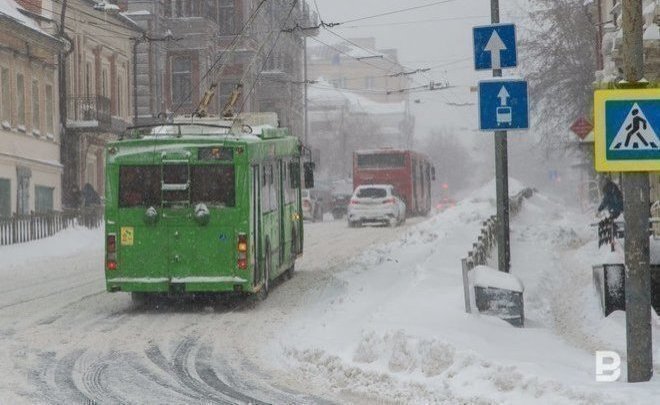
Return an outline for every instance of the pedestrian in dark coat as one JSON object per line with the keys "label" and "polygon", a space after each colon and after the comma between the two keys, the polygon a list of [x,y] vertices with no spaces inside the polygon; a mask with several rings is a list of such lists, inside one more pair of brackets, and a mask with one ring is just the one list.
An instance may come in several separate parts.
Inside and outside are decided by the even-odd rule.
{"label": "pedestrian in dark coat", "polygon": [[602,201],[598,208],[598,213],[604,210],[608,211],[610,219],[615,220],[623,211],[623,197],[621,192],[617,185],[613,181],[608,178],[604,178],[601,182],[601,187],[603,195]]}

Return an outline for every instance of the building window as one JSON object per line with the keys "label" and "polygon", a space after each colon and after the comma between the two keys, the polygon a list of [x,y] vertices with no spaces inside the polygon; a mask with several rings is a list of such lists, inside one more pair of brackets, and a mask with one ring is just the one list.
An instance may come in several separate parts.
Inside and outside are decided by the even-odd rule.
{"label": "building window", "polygon": [[33,133],[39,134],[41,127],[40,106],[39,83],[37,80],[33,80],[32,83],[32,129]]}
{"label": "building window", "polygon": [[53,87],[50,85],[45,85],[45,101],[46,123],[46,132],[49,134],[54,134],[54,112]]}
{"label": "building window", "polygon": [[0,92],[1,90],[0,105],[1,114],[0,118],[4,126],[10,125],[11,119],[11,103],[9,69],[3,67],[0,72]]}
{"label": "building window", "polygon": [[172,17],[172,1],[170,0],[166,0],[163,2],[164,8],[164,16],[167,17]]}
{"label": "building window", "polygon": [[25,93],[24,78],[23,74],[18,73],[17,76],[17,81],[16,86],[17,92],[16,97],[17,101],[17,105],[18,125],[24,129],[25,127]]}
{"label": "building window", "polygon": [[190,58],[184,57],[178,57],[173,59],[172,64],[172,101],[175,106],[184,105],[191,105],[192,67],[192,62]]}
{"label": "building window", "polygon": [[365,88],[368,89],[373,89],[375,85],[375,81],[374,77],[370,76],[366,77],[365,78]]}
{"label": "building window", "polygon": [[101,86],[102,84],[102,90],[101,88],[102,94],[100,94],[104,97],[108,97],[108,76],[107,71],[108,70],[104,69],[102,71],[102,81]]}
{"label": "building window", "polygon": [[175,0],[175,6],[174,13],[174,17],[183,17],[183,7],[182,0]]}
{"label": "building window", "polygon": [[54,188],[50,187],[40,186],[35,186],[35,213],[47,213],[53,210],[53,198]]}
{"label": "building window", "polygon": [[29,194],[31,174],[31,169],[26,167],[18,166],[17,169],[17,215],[28,215],[30,210],[29,206],[29,202],[30,194]]}
{"label": "building window", "polygon": [[219,32],[222,34],[234,34],[234,18],[235,14],[234,7],[234,0],[218,0],[218,5],[217,10],[216,21],[219,27]]}
{"label": "building window", "polygon": [[9,179],[0,178],[0,217],[11,217],[11,183]]}

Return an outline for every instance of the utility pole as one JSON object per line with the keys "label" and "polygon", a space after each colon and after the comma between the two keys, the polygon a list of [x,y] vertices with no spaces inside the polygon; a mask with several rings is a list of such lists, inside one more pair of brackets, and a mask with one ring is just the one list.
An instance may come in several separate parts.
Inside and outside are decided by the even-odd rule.
{"label": "utility pole", "polygon": [[[624,202],[625,238],[625,263],[626,267],[625,288],[626,315],[627,357],[627,368],[628,382],[640,382],[649,381],[653,375],[651,312],[651,297],[649,259],[649,178],[647,172],[631,172],[622,174]],[[643,78],[643,35],[642,0],[622,0],[623,58],[623,71],[625,80],[634,85]]]}
{"label": "utility pole", "polygon": [[304,64],[303,68],[303,72],[304,78],[303,77],[304,87],[304,143],[307,147],[308,143],[308,75],[307,52],[307,35],[304,35],[303,52]]}
{"label": "utility pole", "polygon": [[[495,131],[495,162],[497,219],[498,270],[508,273],[510,269],[510,247],[509,224],[508,168],[507,131]],[[491,0],[491,24],[497,24],[500,22],[499,15],[499,0]],[[502,77],[502,69],[493,69],[492,73],[493,77]]]}

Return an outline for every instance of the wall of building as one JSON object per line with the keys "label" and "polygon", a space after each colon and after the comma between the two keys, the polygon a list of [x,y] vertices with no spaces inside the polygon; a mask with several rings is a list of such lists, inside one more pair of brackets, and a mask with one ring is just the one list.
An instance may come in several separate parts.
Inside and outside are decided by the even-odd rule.
{"label": "wall of building", "polygon": [[[36,186],[48,189],[52,197],[52,205],[44,208],[60,210],[62,165],[60,163],[60,146],[57,73],[56,64],[56,53],[59,48],[59,43],[43,34],[16,22],[0,17],[0,178],[5,186],[9,180],[9,214],[15,214],[20,207],[21,213],[28,213],[35,210]],[[18,186],[19,174],[26,177],[26,189],[19,199]],[[1,201],[6,202],[7,195],[0,196]],[[7,193],[4,188],[0,193]],[[7,207],[0,207],[1,212]]]}

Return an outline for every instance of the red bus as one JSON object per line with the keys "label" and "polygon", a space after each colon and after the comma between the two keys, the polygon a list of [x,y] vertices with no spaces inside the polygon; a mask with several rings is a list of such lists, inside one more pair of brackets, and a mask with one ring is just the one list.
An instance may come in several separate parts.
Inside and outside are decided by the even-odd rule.
{"label": "red bus", "polygon": [[390,184],[394,186],[395,190],[404,201],[407,208],[407,215],[411,216],[418,215],[425,215],[431,210],[431,180],[435,180],[435,170],[426,155],[413,151],[388,148],[370,150],[359,150],[354,152],[353,161],[353,188],[366,184]]}

